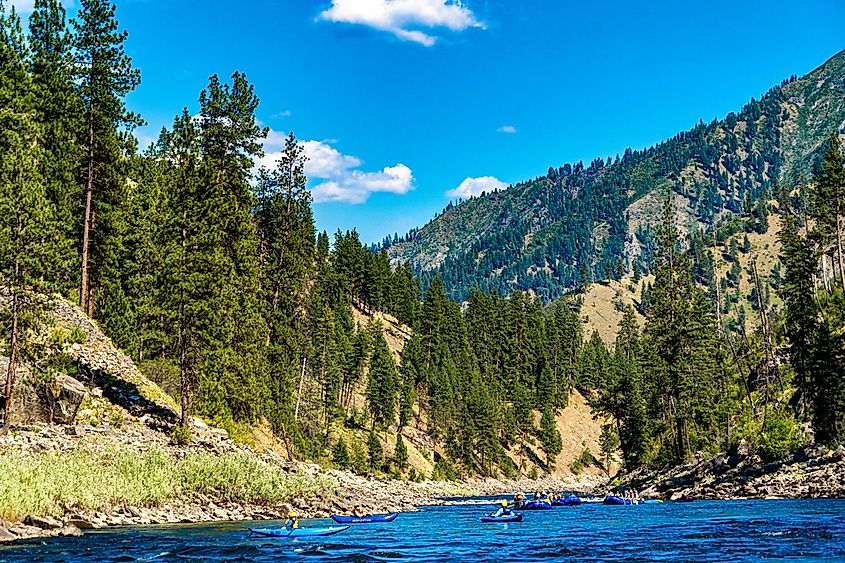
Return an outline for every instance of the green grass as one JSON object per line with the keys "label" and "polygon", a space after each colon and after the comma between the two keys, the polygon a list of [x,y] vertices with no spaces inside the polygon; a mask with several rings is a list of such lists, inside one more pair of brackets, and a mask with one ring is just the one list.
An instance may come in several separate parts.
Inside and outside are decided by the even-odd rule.
{"label": "green grass", "polygon": [[153,448],[142,453],[127,449],[116,449],[100,452],[82,449],[69,453],[47,453],[32,455],[13,453],[0,454],[0,518],[16,521],[30,514],[61,516],[67,508],[86,510],[107,510],[115,506],[157,507],[171,500],[189,500],[199,494],[211,496],[217,500],[269,505],[295,499],[307,499],[322,494],[335,492],[335,480],[325,476],[308,477],[288,474],[279,467],[263,463],[241,452],[216,455],[203,452],[192,452],[178,458],[158,448]]}

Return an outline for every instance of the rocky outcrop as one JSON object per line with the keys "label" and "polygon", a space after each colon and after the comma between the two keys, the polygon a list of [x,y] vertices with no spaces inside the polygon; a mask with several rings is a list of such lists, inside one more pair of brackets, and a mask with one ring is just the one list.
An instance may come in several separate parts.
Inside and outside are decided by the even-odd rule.
{"label": "rocky outcrop", "polygon": [[[137,417],[146,416],[145,423],[160,429],[167,429],[179,420],[174,402],[161,389],[142,374],[129,357],[122,353],[80,309],[59,296],[43,296],[45,308],[52,315],[52,321],[45,330],[52,334],[43,336],[45,340],[58,340],[65,343],[52,352],[66,355],[72,362],[75,373],[58,374],[54,379],[45,379],[32,373],[31,366],[19,365],[16,378],[17,383],[13,406],[13,424],[57,423],[72,424],[88,389],[99,388],[103,397]],[[8,288],[0,288],[0,307],[8,307],[10,298]],[[0,357],[0,372],[5,373],[9,359]]]}
{"label": "rocky outcrop", "polygon": [[44,394],[50,409],[50,422],[61,424],[72,424],[83,400],[87,394],[87,390],[83,384],[74,378],[64,374],[59,374],[54,381],[44,385]]}
{"label": "rocky outcrop", "polygon": [[54,519],[37,517],[28,517],[26,521],[22,523],[10,523],[0,520],[0,544],[10,544],[22,540],[37,538],[71,536],[78,536],[82,535],[82,531],[77,527],[68,521],[60,522]]}
{"label": "rocky outcrop", "polygon": [[775,462],[766,462],[753,453],[748,444],[743,442],[731,453],[713,456],[690,464],[652,473],[637,473],[629,476],[630,483],[637,486],[645,496],[656,496],[673,500],[692,499],[802,498],[845,498],[845,448],[840,447],[833,452],[816,446],[799,450],[791,458]]}

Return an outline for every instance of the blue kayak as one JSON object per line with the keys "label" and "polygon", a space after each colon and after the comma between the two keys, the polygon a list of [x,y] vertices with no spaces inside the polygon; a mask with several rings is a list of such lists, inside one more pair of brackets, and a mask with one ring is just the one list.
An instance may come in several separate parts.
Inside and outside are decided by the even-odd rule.
{"label": "blue kayak", "polygon": [[521,522],[523,519],[523,513],[512,513],[512,515],[495,517],[486,515],[480,518],[481,523],[511,522]]}
{"label": "blue kayak", "polygon": [[397,518],[398,513],[394,512],[389,514],[371,515],[361,517],[349,516],[334,514],[331,517],[335,522],[343,524],[381,523],[391,522]]}
{"label": "blue kayak", "polygon": [[256,535],[265,537],[286,538],[312,537],[333,535],[348,529],[350,526],[336,526],[338,527],[314,528],[288,528],[284,527],[278,528],[260,528],[256,529],[250,528],[249,531],[250,535]]}
{"label": "blue kayak", "polygon": [[602,503],[605,505],[634,505],[641,504],[644,502],[640,499],[636,499],[624,498],[612,495],[607,495]]}
{"label": "blue kayak", "polygon": [[577,506],[583,503],[580,498],[576,496],[569,496],[559,500],[553,501],[553,506]]}
{"label": "blue kayak", "polygon": [[529,501],[517,507],[522,510],[545,510],[553,508],[552,504],[544,501]]}

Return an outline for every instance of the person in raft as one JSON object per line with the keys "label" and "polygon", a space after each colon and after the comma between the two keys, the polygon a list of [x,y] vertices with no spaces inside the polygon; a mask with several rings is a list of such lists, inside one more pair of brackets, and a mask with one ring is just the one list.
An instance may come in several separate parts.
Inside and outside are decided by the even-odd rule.
{"label": "person in raft", "polygon": [[290,529],[298,529],[298,515],[294,512],[290,512],[288,517],[288,521],[286,523],[284,527]]}
{"label": "person in raft", "polygon": [[504,516],[511,516],[512,512],[506,500],[502,500],[500,504],[502,504],[498,510],[491,514],[491,517],[496,518]]}
{"label": "person in raft", "polygon": [[356,504],[353,509],[352,514],[354,517],[358,518],[362,518],[367,516],[366,512],[363,511],[360,504]]}

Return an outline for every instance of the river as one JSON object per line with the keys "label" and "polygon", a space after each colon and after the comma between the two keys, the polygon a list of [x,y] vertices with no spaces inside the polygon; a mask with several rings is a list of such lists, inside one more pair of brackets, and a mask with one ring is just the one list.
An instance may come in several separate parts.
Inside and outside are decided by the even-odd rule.
{"label": "river", "polygon": [[[509,524],[481,524],[477,517],[494,506],[492,499],[488,505],[470,504],[424,508],[420,512],[401,514],[394,523],[358,525],[329,538],[282,540],[250,538],[245,530],[251,523],[125,527],[90,532],[79,538],[55,538],[0,548],[1,562],[85,562],[188,561],[263,562],[292,560],[333,561],[472,561],[513,559],[663,561],[744,561],[760,559],[786,559],[793,561],[845,560],[845,500],[782,500],[670,502],[637,506],[604,506],[597,502],[539,512],[526,512],[524,522]],[[308,520],[302,526],[330,525],[328,520]],[[267,522],[253,524],[266,528]]]}

